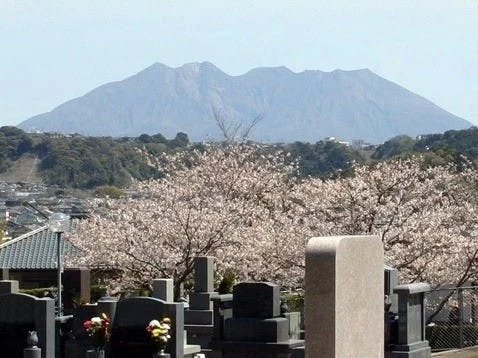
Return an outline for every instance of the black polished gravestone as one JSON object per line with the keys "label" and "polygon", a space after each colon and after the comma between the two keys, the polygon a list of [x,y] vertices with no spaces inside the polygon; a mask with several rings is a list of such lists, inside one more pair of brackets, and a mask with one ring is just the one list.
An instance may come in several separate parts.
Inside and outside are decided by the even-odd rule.
{"label": "black polished gravestone", "polygon": [[166,302],[152,297],[135,297],[118,301],[112,325],[109,356],[116,358],[150,358],[155,351],[155,348],[147,334],[146,328],[150,321],[154,319],[159,320],[168,317],[171,321],[170,339],[166,346],[166,353],[170,354],[171,358],[176,358],[191,357],[200,351],[200,347],[193,345],[187,345],[184,330],[184,307],[183,303]]}
{"label": "black polished gravestone", "polygon": [[291,339],[289,327],[289,320],[281,315],[280,308],[280,293],[279,286],[266,282],[244,282],[233,287],[232,317],[224,319],[224,334],[222,339],[216,339],[212,344],[213,349],[221,352],[223,358],[237,358],[241,357],[258,358],[289,358],[295,356],[297,349],[304,346],[304,340]]}
{"label": "black polished gravestone", "polygon": [[171,339],[167,345],[167,352],[172,354],[172,357],[183,357],[183,308],[182,304],[174,303],[169,303],[155,298],[145,297],[135,297],[118,301],[114,320],[112,324],[110,346],[110,355],[116,358],[145,357],[150,358],[155,352],[155,348],[146,332],[146,327],[151,320],[155,319],[160,321],[165,317],[170,318],[172,322],[171,333]]}
{"label": "black polished gravestone", "polygon": [[92,317],[99,316],[97,308],[97,305],[88,305],[84,305],[77,308],[73,311],[73,317],[71,321],[71,332],[68,334],[64,344],[65,358],[84,358],[88,349],[92,347],[92,342],[91,338],[84,327],[84,322],[91,319]]}
{"label": "black polished gravestone", "polygon": [[233,317],[266,318],[271,318],[280,316],[280,291],[278,285],[268,282],[243,282],[233,287]]}
{"label": "black polished gravestone", "polygon": [[395,286],[394,291],[398,296],[398,341],[391,352],[387,357],[396,358],[431,358],[431,349],[425,337],[425,328],[426,324],[425,315],[425,311],[424,294],[430,290],[430,285],[423,283],[415,283],[411,284]]}

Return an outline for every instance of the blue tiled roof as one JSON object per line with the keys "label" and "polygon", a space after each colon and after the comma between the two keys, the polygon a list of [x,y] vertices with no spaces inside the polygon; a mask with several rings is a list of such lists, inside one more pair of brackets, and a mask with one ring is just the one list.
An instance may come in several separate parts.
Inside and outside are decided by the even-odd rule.
{"label": "blue tiled roof", "polygon": [[[57,269],[57,238],[56,233],[50,232],[46,226],[6,242],[0,245],[0,268],[17,269]],[[62,256],[74,253],[75,249],[71,242],[61,236],[60,248]]]}

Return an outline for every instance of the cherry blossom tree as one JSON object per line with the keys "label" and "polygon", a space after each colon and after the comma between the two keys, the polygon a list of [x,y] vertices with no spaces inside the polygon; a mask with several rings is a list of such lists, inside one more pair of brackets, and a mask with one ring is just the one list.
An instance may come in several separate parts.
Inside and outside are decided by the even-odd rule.
{"label": "cherry blossom tree", "polygon": [[209,147],[202,152],[188,153],[187,161],[182,154],[150,159],[151,165],[159,165],[166,174],[164,178],[135,184],[134,195],[118,200],[97,200],[91,203],[91,218],[78,224],[78,230],[69,237],[81,251],[80,255],[72,259],[77,264],[114,271],[118,275],[108,283],[115,293],[150,285],[153,278],[170,277],[175,281],[175,298],[179,296],[181,284],[188,281],[192,272],[194,258],[199,255],[215,256],[219,273],[231,267],[242,280],[270,280],[281,284],[283,288],[297,288],[303,285],[305,249],[307,240],[314,236],[364,234],[378,234],[383,242],[388,263],[398,268],[402,275],[402,282],[424,281],[437,285],[445,283],[458,285],[477,279],[478,235],[477,197],[476,193],[477,171],[470,168],[459,171],[453,166],[423,168],[421,158],[378,163],[373,166],[355,166],[353,176],[326,180],[314,178],[298,179],[294,177],[296,166],[287,164],[285,156],[260,147],[243,144]]}
{"label": "cherry blossom tree", "polygon": [[[296,167],[285,164],[284,157],[276,155],[262,155],[260,146],[229,145],[224,147],[208,148],[203,152],[189,153],[188,161],[181,155],[170,155],[157,162],[167,174],[165,178],[138,183],[134,189],[138,195],[119,200],[96,200],[91,205],[91,218],[78,224],[78,230],[69,236],[71,240],[81,251],[79,256],[71,259],[78,264],[115,271],[118,279],[109,282],[115,291],[126,291],[150,284],[153,278],[164,277],[173,278],[175,283],[175,297],[179,296],[181,282],[186,282],[192,272],[194,258],[199,255],[214,255],[220,271],[227,267],[232,267],[242,279],[255,279],[278,278],[270,272],[278,269],[271,257],[281,245],[280,238],[274,237],[277,217],[288,216],[287,196],[294,183],[292,173]],[[286,237],[285,231],[280,237]]]}
{"label": "cherry blossom tree", "polygon": [[310,179],[300,186],[300,198],[307,224],[318,235],[352,234],[375,234],[380,236],[384,245],[386,260],[400,271],[403,282],[425,281],[438,286],[443,283],[459,285],[477,279],[478,249],[478,220],[476,186],[478,179],[476,170],[469,168],[459,171],[453,165],[423,168],[421,158],[378,163],[372,167],[363,166],[355,167],[355,174],[351,177],[325,181]]}

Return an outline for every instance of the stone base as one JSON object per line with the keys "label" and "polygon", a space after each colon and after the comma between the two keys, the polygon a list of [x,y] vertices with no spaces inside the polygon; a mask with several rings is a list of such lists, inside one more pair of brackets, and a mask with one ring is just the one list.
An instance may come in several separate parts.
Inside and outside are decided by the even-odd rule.
{"label": "stone base", "polygon": [[187,342],[190,344],[197,345],[201,346],[201,350],[207,349],[209,347],[213,333],[213,325],[185,325],[184,327],[187,334]]}
{"label": "stone base", "polygon": [[206,292],[202,293],[190,293],[189,296],[189,308],[192,310],[212,310],[213,308],[213,303],[211,300],[211,298],[218,296],[218,292]]}
{"label": "stone base", "polygon": [[85,357],[88,358],[105,358],[105,351],[103,350],[88,350]]}
{"label": "stone base", "polygon": [[36,347],[34,348],[25,348],[23,352],[23,358],[41,358],[41,349],[40,349]]}
{"label": "stone base", "polygon": [[272,343],[288,341],[289,339],[289,321],[285,318],[282,317],[265,319],[245,318],[241,317],[234,317],[225,320],[225,329],[224,334],[225,340],[230,341],[262,342],[272,342]]}
{"label": "stone base", "polygon": [[394,358],[431,358],[431,349],[429,346],[428,341],[424,341],[416,343],[409,345],[399,345],[395,346],[392,352],[387,357]]}
{"label": "stone base", "polygon": [[197,345],[192,345],[188,344],[184,346],[184,357],[187,358],[192,358],[201,351],[201,347]]}
{"label": "stone base", "polygon": [[156,353],[158,354],[154,354],[153,353],[152,358],[169,358],[171,357],[169,353]]}
{"label": "stone base", "polygon": [[241,342],[219,341],[213,343],[213,351],[222,353],[222,358],[245,358],[243,357],[252,358],[300,358],[304,357],[304,340],[288,340],[288,341],[276,343]]}

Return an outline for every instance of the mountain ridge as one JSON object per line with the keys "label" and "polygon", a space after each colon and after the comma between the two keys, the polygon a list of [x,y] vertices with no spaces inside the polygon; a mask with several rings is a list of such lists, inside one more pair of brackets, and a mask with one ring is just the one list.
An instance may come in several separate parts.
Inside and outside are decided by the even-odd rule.
{"label": "mountain ridge", "polygon": [[374,73],[370,69],[322,71],[318,70],[307,70],[296,73],[284,66],[254,68],[241,75],[231,76],[209,62],[193,62],[175,68],[156,62],[150,66],[122,80],[106,83],[79,97],[63,103],[49,112],[35,116],[21,123],[19,127],[25,130],[33,130],[67,132],[87,135],[120,137],[159,133],[172,137],[178,132],[186,132],[192,140],[220,139],[220,134],[214,120],[214,112],[219,113],[227,121],[247,123],[258,116],[264,117],[254,128],[250,139],[270,142],[317,141],[329,136],[337,137],[345,140],[362,139],[378,144],[399,134],[417,135],[471,127],[471,123],[442,109],[430,101]]}

